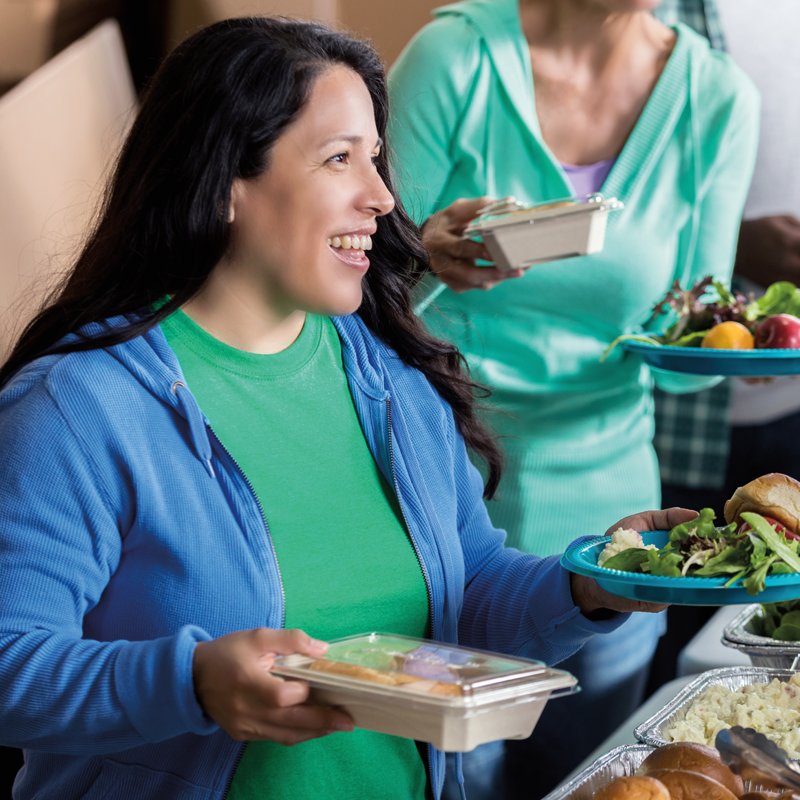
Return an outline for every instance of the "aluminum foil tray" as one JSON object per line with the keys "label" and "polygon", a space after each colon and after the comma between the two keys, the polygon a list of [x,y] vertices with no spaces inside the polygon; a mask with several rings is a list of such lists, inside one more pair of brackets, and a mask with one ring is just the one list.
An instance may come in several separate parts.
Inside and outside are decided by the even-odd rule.
{"label": "aluminum foil tray", "polygon": [[616,778],[633,775],[644,760],[655,749],[645,744],[631,744],[617,747],[595,761],[574,778],[546,796],[543,800],[591,800],[598,790]]}
{"label": "aluminum foil tray", "polygon": [[662,709],[635,729],[634,734],[639,741],[655,747],[668,743],[664,731],[681,720],[694,700],[704,691],[711,686],[720,685],[733,691],[752,683],[769,683],[775,678],[787,682],[795,672],[791,670],[761,667],[731,667],[708,671],[699,675],[682,689],[675,698]]}
{"label": "aluminum foil tray", "polygon": [[[630,744],[617,747],[595,761],[574,778],[549,794],[542,800],[591,800],[598,790],[617,778],[633,775],[645,759],[655,748],[645,744]],[[745,781],[745,792],[763,790],[761,786]]]}
{"label": "aluminum foil tray", "polygon": [[730,621],[723,631],[722,644],[748,655],[755,666],[771,668],[795,670],[800,664],[800,642],[784,642],[752,633],[752,621],[764,615],[760,604],[750,604]]}

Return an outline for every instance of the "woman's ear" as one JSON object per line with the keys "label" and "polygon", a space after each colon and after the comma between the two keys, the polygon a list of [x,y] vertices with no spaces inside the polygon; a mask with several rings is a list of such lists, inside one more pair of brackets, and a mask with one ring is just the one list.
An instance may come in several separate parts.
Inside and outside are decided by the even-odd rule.
{"label": "woman's ear", "polygon": [[243,192],[243,181],[239,178],[235,178],[232,184],[229,203],[228,216],[228,223],[234,223],[236,212],[236,206]]}

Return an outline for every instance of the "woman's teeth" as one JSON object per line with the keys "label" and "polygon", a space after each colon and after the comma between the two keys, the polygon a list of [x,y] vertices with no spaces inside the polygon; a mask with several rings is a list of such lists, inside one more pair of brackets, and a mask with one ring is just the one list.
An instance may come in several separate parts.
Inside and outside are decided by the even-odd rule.
{"label": "woman's teeth", "polygon": [[356,236],[345,235],[341,237],[334,237],[327,240],[328,245],[335,248],[361,250],[372,250],[372,240],[370,235]]}

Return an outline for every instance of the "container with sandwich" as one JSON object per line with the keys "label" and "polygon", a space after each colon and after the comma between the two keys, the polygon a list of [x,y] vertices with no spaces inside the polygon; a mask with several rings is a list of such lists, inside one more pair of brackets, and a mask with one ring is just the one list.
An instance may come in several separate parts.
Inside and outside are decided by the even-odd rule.
{"label": "container with sandwich", "polygon": [[603,250],[608,212],[624,208],[623,203],[615,198],[605,198],[598,193],[584,198],[575,197],[532,205],[524,205],[509,197],[488,207],[465,229],[463,237],[482,240],[491,255],[496,267],[505,270],[527,267],[538,263],[597,253]]}
{"label": "container with sandwich", "polygon": [[442,751],[470,751],[480,744],[501,739],[524,738],[530,735],[548,699],[575,692],[577,681],[570,673],[550,668],[541,662],[421,639],[381,633],[371,633],[334,640],[324,658],[295,655],[277,657],[273,672],[288,678],[302,680],[310,685],[312,702],[341,708],[351,715],[357,727],[431,743]]}

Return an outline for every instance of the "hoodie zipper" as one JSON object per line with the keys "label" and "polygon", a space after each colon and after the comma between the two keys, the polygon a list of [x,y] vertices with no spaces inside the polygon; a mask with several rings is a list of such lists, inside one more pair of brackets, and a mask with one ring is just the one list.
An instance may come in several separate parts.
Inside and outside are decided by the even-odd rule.
{"label": "hoodie zipper", "polygon": [[[394,455],[394,442],[392,424],[391,399],[387,397],[387,426],[390,462],[394,489],[403,520],[425,581],[428,601],[428,613],[432,633],[433,623],[432,592],[430,579],[404,509],[397,480]],[[208,428],[222,449],[231,460],[246,483],[259,509],[272,550],[278,574],[283,604],[281,619],[281,629],[285,624],[285,590],[274,544],[262,504],[257,495],[250,481],[238,463],[225,446],[212,428]],[[247,744],[245,743],[238,755],[224,791],[223,797],[227,797],[235,775],[236,770],[243,757]],[[425,747],[425,764],[428,780],[432,782],[432,776],[429,747]]]}
{"label": "hoodie zipper", "polygon": [[[433,635],[433,626],[434,622],[432,600],[432,591],[430,579],[404,509],[398,486],[395,464],[394,451],[394,442],[392,426],[392,398],[386,397],[387,415],[387,425],[390,463],[394,490],[407,532],[413,547],[425,581],[428,600],[428,613],[431,629],[431,635]],[[425,756],[424,763],[428,780],[433,788],[430,754],[430,745],[426,745],[425,750]]]}
{"label": "hoodie zipper", "polygon": [[[285,625],[285,590],[274,544],[262,504],[256,493],[252,484],[236,460],[222,442],[213,429],[209,424],[208,429],[236,468],[248,487],[258,507],[272,551],[278,574],[282,599],[281,630]],[[225,787],[223,798],[227,797],[237,769],[243,757],[248,742],[245,742],[239,752]]]}

